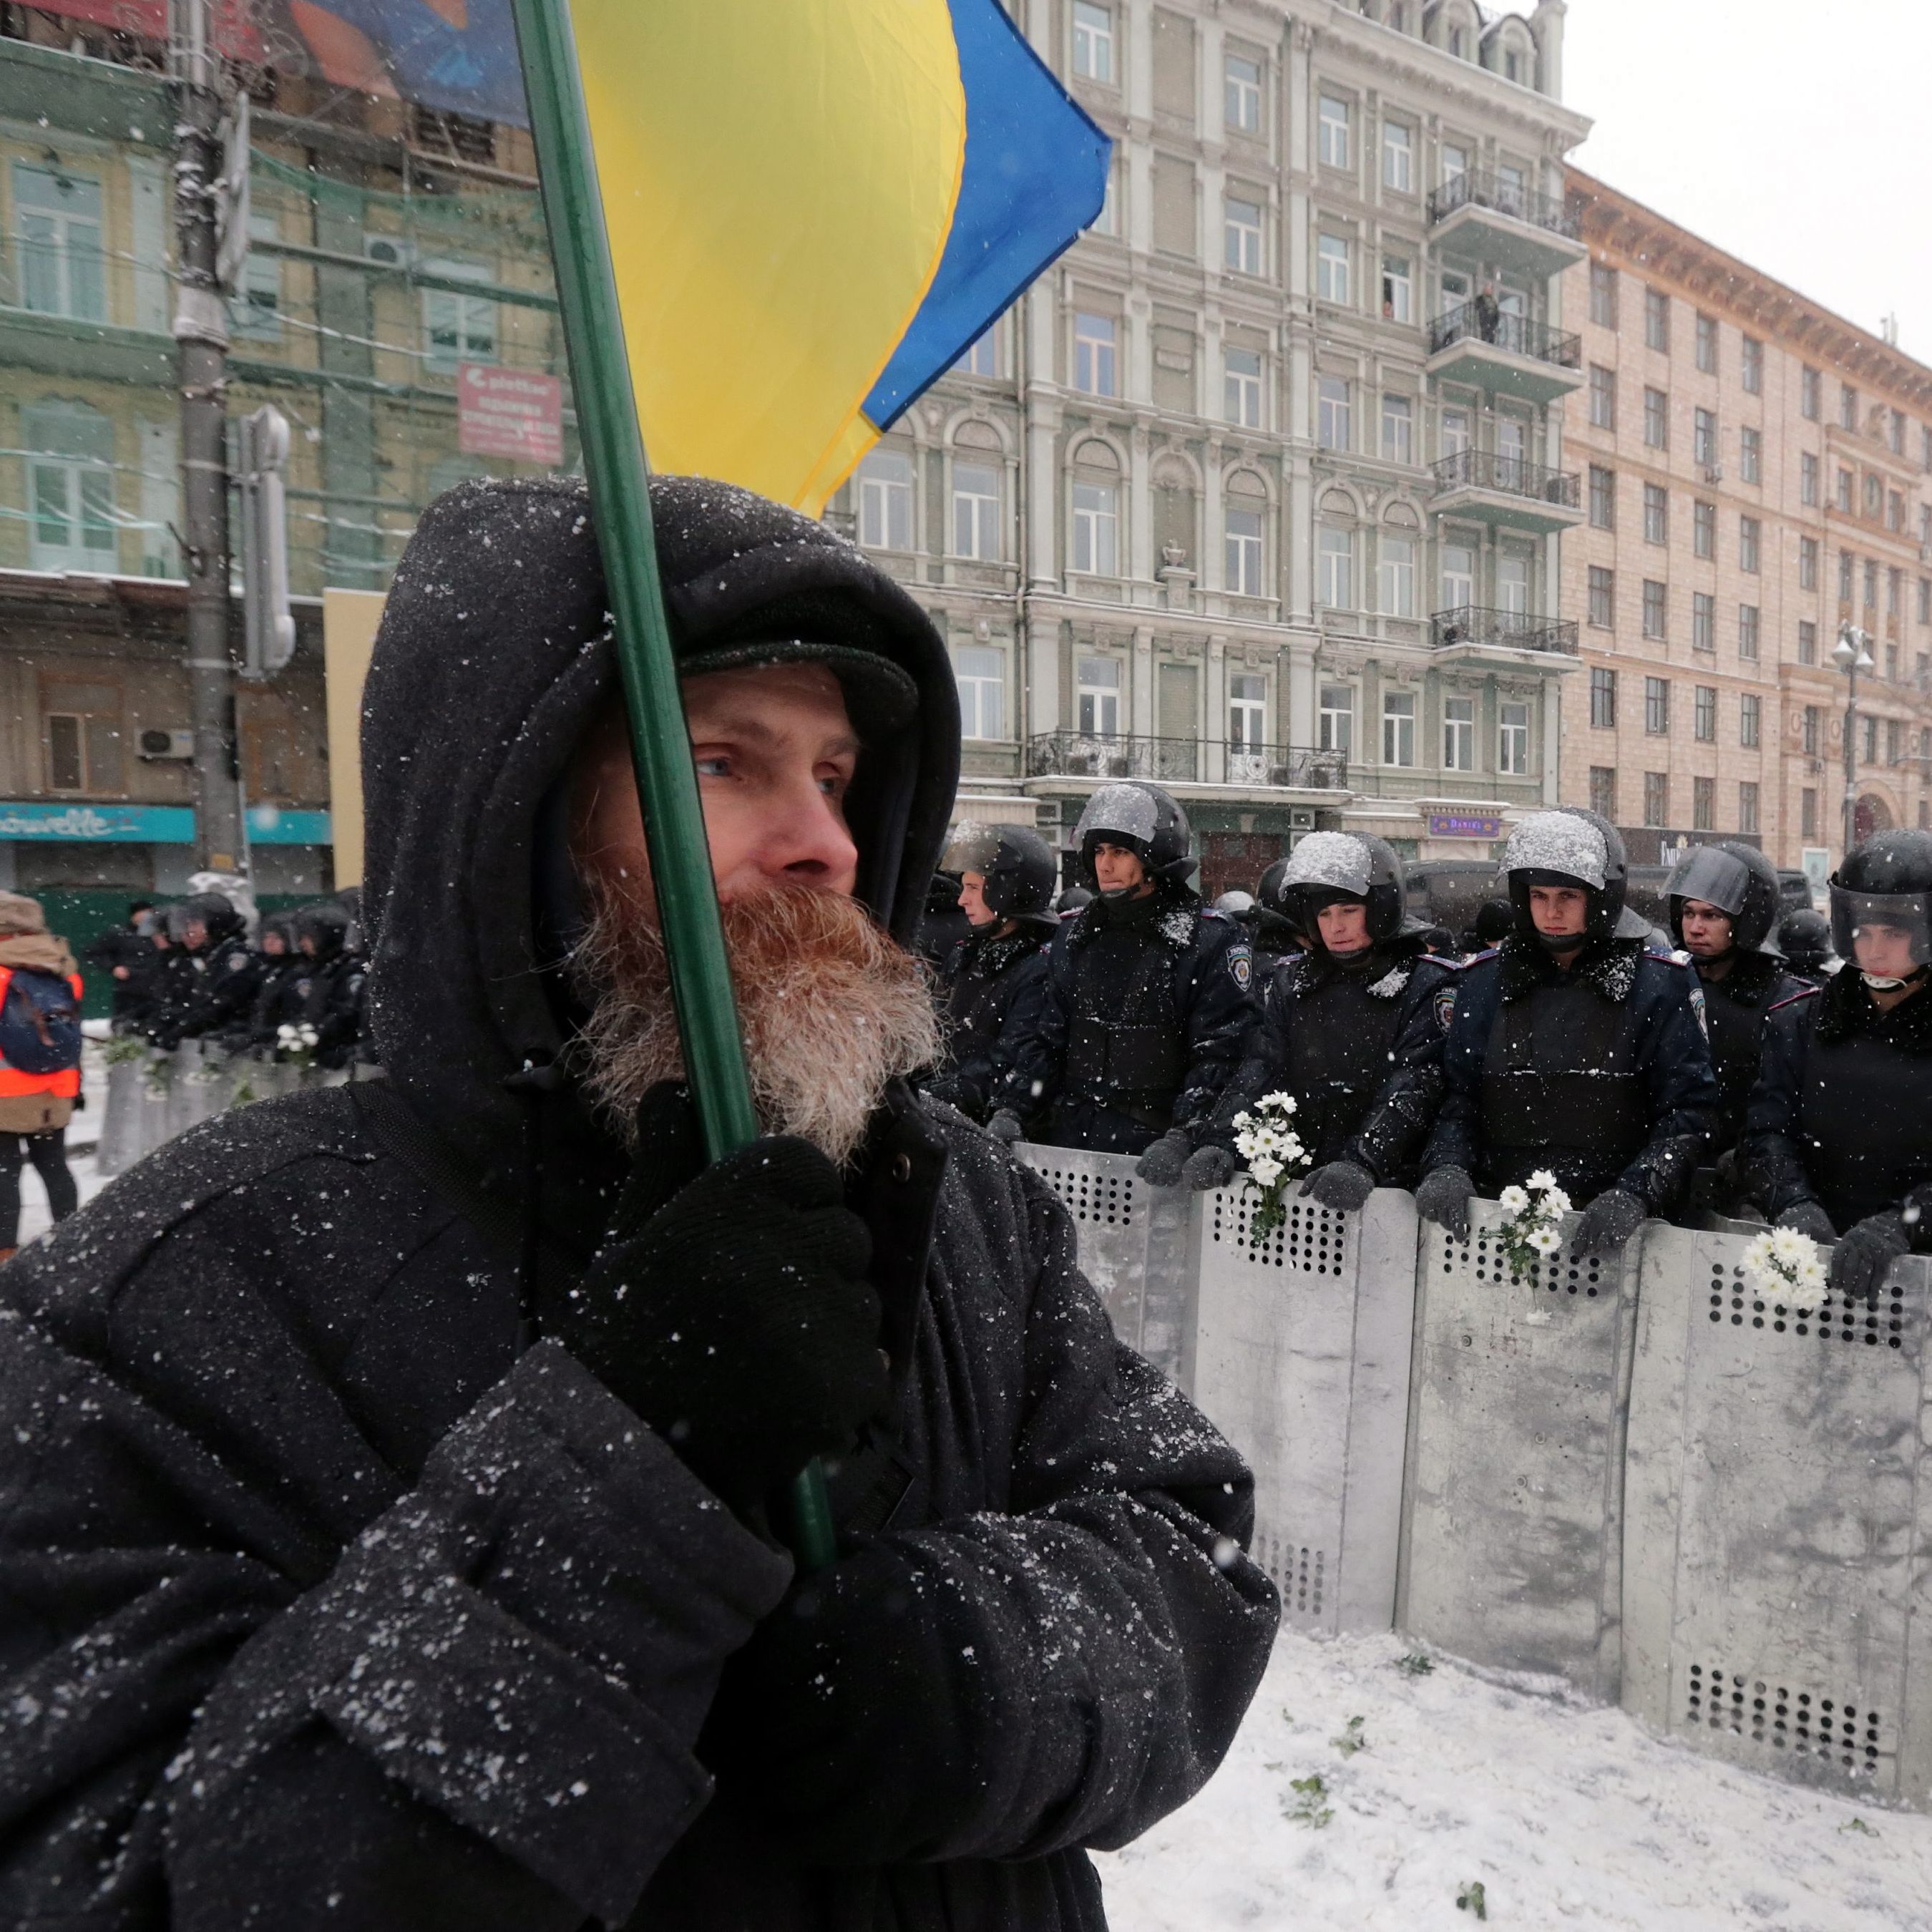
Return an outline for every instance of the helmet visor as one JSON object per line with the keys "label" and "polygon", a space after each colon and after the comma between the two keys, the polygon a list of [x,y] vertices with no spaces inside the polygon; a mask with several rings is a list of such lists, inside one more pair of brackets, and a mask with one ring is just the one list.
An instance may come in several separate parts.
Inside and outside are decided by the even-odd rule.
{"label": "helmet visor", "polygon": [[1735,918],[1744,905],[1750,874],[1744,863],[1733,855],[1713,847],[1701,847],[1688,854],[1673,872],[1666,890],[1672,899],[1702,901]]}
{"label": "helmet visor", "polygon": [[1886,894],[1862,892],[1834,884],[1831,888],[1832,924],[1834,948],[1841,957],[1871,976],[1905,978],[1917,967],[1932,962],[1932,891]]}

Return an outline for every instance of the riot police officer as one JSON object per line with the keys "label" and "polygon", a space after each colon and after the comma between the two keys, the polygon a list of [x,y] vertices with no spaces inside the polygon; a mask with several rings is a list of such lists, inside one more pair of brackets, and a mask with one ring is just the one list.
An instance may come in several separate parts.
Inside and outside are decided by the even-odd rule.
{"label": "riot police officer", "polygon": [[1269,865],[1257,886],[1256,902],[1249,926],[1257,964],[1258,982],[1274,962],[1299,954],[1304,946],[1302,934],[1280,910],[1288,862],[1286,857]]}
{"label": "riot police officer", "polygon": [[966,826],[957,833],[946,858],[961,879],[958,902],[972,929],[945,963],[942,985],[950,1057],[946,1066],[923,1082],[925,1090],[983,1124],[994,1106],[1004,1106],[1023,1120],[1035,1110],[1032,1096],[1018,1090],[1017,1060],[1023,1043],[1038,1033],[1048,973],[1045,946],[1059,923],[1051,907],[1058,873],[1054,855],[1043,838],[1030,827],[1006,826]]}
{"label": "riot police officer", "polygon": [[1276,966],[1263,992],[1264,1018],[1182,1178],[1198,1187],[1222,1185],[1232,1176],[1234,1116],[1268,1091],[1286,1090],[1296,1100],[1295,1129],[1314,1166],[1301,1191],[1332,1208],[1359,1209],[1376,1185],[1405,1185],[1432,1123],[1442,1093],[1441,1048],[1460,968],[1430,952],[1424,930],[1404,924],[1405,879],[1394,849],[1380,838],[1320,830],[1305,836],[1268,881],[1275,910],[1300,934],[1304,948]]}
{"label": "riot police officer", "polygon": [[1623,886],[1599,826],[1576,813],[1551,810],[1528,817],[1511,832],[1504,860],[1516,925],[1497,950],[1464,966],[1443,1054],[1445,1096],[1424,1159],[1418,1209],[1459,1238],[1468,1238],[1469,1199],[1550,1169],[1584,1216],[1571,1245],[1577,1253],[1615,1253],[1646,1217],[1667,1213],[1681,1196],[1714,1126],[1718,1094],[1707,1046],[1692,1003],[1693,976],[1687,964],[1650,953],[1643,939],[1618,936]]}
{"label": "riot police officer", "polygon": [[1928,992],[1928,962],[1932,962],[1932,834],[1912,830],[1876,833],[1848,854],[1830,882],[1832,939],[1846,965],[1821,988],[1808,988],[1772,1008],[1766,1023],[1760,1077],[1748,1105],[1744,1163],[1760,1201],[1775,1221],[1823,1241],[1842,1235],[1831,1260],[1831,1286],[1844,1294],[1874,1298],[1893,1258],[1932,1245],[1925,1210],[1932,1207],[1932,992]]}
{"label": "riot police officer", "polygon": [[[1054,936],[1040,1028],[1022,1056],[1021,1074],[1048,1114],[1042,1138],[1052,1144],[1147,1155],[1144,1178],[1172,1185],[1195,1145],[1192,1129],[1205,1121],[1236,1064],[1256,1014],[1250,944],[1239,926],[1203,904],[1190,886],[1190,826],[1178,803],[1160,788],[1141,781],[1102,784],[1084,808],[1075,834],[1079,881],[1096,896]],[[1018,1137],[1020,1122],[1004,1108],[988,1124],[1002,1138]]]}
{"label": "riot police officer", "polygon": [[193,894],[178,907],[181,949],[190,964],[176,980],[167,1008],[153,1030],[156,1043],[170,1049],[184,1039],[227,1033],[244,1037],[263,975],[262,958],[248,946],[243,913],[225,896],[211,892]]}
{"label": "riot police officer", "polygon": [[[1672,938],[1690,959],[1702,986],[1709,1048],[1719,1089],[1719,1121],[1711,1152],[1720,1160],[1735,1149],[1742,1135],[1746,1106],[1756,1078],[1762,1021],[1770,1006],[1802,990],[1802,983],[1787,974],[1769,938],[1779,906],[1779,884],[1775,866],[1762,852],[1739,841],[1695,847],[1680,861],[1668,882],[1666,893]],[[1720,1184],[1717,1198],[1721,1205],[1730,1189]]]}
{"label": "riot police officer", "polygon": [[1832,947],[1829,925],[1817,912],[1802,908],[1786,915],[1779,925],[1777,943],[1789,972],[1798,979],[1820,988],[1838,971],[1840,963]]}

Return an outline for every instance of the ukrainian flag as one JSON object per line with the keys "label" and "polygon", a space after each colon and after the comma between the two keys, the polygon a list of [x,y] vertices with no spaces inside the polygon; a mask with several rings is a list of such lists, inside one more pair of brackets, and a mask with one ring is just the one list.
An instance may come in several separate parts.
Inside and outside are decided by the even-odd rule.
{"label": "ukrainian flag", "polygon": [[573,0],[570,8],[639,416],[653,468],[732,480],[814,514],[878,438],[1100,211],[1108,174],[1108,141],[1066,94],[994,0]]}

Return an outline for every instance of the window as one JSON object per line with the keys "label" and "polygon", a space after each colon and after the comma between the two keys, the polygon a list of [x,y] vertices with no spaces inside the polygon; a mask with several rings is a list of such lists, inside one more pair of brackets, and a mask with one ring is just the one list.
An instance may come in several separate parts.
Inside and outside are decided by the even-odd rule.
{"label": "window", "polygon": [[1112,14],[1109,8],[1094,3],[1094,0],[1075,0],[1073,11],[1073,71],[1078,76],[1111,85],[1114,79],[1114,38]]}
{"label": "window", "polygon": [[1653,735],[1667,735],[1670,727],[1670,680],[1660,677],[1646,676],[1645,680],[1645,728],[1647,734]]}
{"label": "window", "polygon": [[1801,413],[1807,419],[1816,421],[1821,416],[1822,379],[1820,370],[1808,365],[1802,368],[1801,373]]}
{"label": "window", "polygon": [[1340,236],[1323,233],[1318,240],[1317,293],[1319,300],[1346,306],[1351,302],[1351,252],[1349,242]]}
{"label": "window", "polygon": [[1004,738],[1004,656],[998,648],[977,645],[958,645],[953,647],[952,657],[961,710],[962,736],[968,740],[999,740]]}
{"label": "window", "polygon": [[1738,830],[1744,833],[1756,833],[1760,830],[1760,787],[1757,781],[1740,782],[1738,788]]}
{"label": "window", "polygon": [[1459,145],[1444,142],[1441,148],[1441,172],[1442,184],[1446,187],[1463,178],[1468,172],[1469,158],[1468,151]]}
{"label": "window", "polygon": [[1755,517],[1743,515],[1740,518],[1739,535],[1739,568],[1746,574],[1759,574],[1760,568],[1761,520]]}
{"label": "window", "polygon": [[1670,298],[1666,292],[1655,289],[1646,289],[1645,300],[1645,328],[1646,346],[1652,350],[1667,352],[1670,346]]}
{"label": "window", "polygon": [[12,172],[18,248],[19,299],[22,308],[36,312],[82,320],[105,320],[106,311],[102,236],[102,196],[97,179],[16,161]]}
{"label": "window", "polygon": [[1756,748],[1760,742],[1761,715],[1761,698],[1757,693],[1742,694],[1739,700],[1739,743],[1745,748]]}
{"label": "window", "polygon": [[1475,551],[1467,544],[1451,541],[1443,543],[1440,553],[1440,576],[1443,608],[1454,610],[1474,604]]}
{"label": "window", "polygon": [[1382,452],[1384,460],[1407,465],[1413,461],[1413,404],[1408,398],[1385,394],[1382,400]]}
{"label": "window", "polygon": [[1320,446],[1324,449],[1347,451],[1352,446],[1350,386],[1346,380],[1340,377],[1324,376],[1318,378],[1318,434]]}
{"label": "window", "polygon": [[1900,656],[1899,648],[1896,644],[1888,644],[1886,647],[1885,675],[1888,682],[1895,682],[1898,681],[1900,670]]}
{"label": "window", "polygon": [[28,566],[34,570],[112,573],[117,562],[112,425],[109,418],[84,404],[54,402],[22,410],[22,440],[26,446],[29,536]]}
{"label": "window", "polygon": [[1600,365],[1591,365],[1588,380],[1589,418],[1592,426],[1613,430],[1616,425],[1616,376],[1613,370]]}
{"label": "window", "polygon": [[[251,246],[244,259],[240,286],[229,305],[230,325],[235,333],[253,340],[274,341],[281,338],[281,262],[277,254],[260,251]],[[251,213],[248,221],[251,242],[274,242],[279,236],[278,223],[272,214]]]}
{"label": "window", "polygon": [[1886,720],[1886,763],[1894,766],[1899,763],[1903,752],[1904,730],[1903,721],[1895,718]]}
{"label": "window", "polygon": [[1496,595],[1498,607],[1508,615],[1520,617],[1528,615],[1531,562],[1525,555],[1504,554],[1499,555],[1496,562]]}
{"label": "window", "polygon": [[1714,742],[1716,736],[1718,693],[1715,687],[1701,686],[1694,687],[1694,735],[1699,742]]}
{"label": "window", "polygon": [[1617,772],[1614,767],[1592,766],[1589,772],[1590,808],[1599,815],[1613,822],[1616,816]]}
{"label": "window", "polygon": [[1660,545],[1668,542],[1668,494],[1663,486],[1646,483],[1644,486],[1644,534],[1646,542]]}
{"label": "window", "polygon": [[1847,514],[1854,513],[1856,479],[1851,469],[1840,466],[1836,473],[1835,508],[1840,512]]}
{"label": "window", "polygon": [[896,451],[876,449],[866,457],[859,470],[860,542],[865,547],[905,551],[912,548],[913,506],[913,463],[910,456]]}
{"label": "window", "polygon": [[1231,195],[1224,200],[1224,266],[1231,271],[1254,276],[1262,274],[1262,208],[1258,202]]}
{"label": "window", "polygon": [[1761,393],[1762,386],[1763,345],[1761,340],[1747,334],[1741,337],[1741,382],[1744,392],[1754,394]]}
{"label": "window", "polygon": [[1472,440],[1469,414],[1462,409],[1444,408],[1441,414],[1439,438],[1440,453],[1444,458],[1460,454],[1471,447]]}
{"label": "window", "polygon": [[1905,454],[1906,419],[1904,412],[1895,407],[1890,411],[1888,428],[1888,444],[1893,453],[1902,456]]}
{"label": "window", "polygon": [[1868,559],[1864,561],[1862,573],[1864,604],[1869,608],[1876,609],[1878,594],[1879,566],[1876,560]]}
{"label": "window", "polygon": [[46,790],[71,794],[117,794],[124,790],[120,690],[116,683],[48,680],[41,681],[40,697],[46,754]]}
{"label": "window", "polygon": [[1718,424],[1714,412],[1700,407],[1694,411],[1693,460],[1708,469],[1716,466],[1718,460]]}
{"label": "window", "polygon": [[1877,733],[1878,719],[1868,713],[1862,718],[1863,741],[1862,754],[1864,761],[1868,764],[1875,763],[1877,758]]}
{"label": "window", "polygon": [[1715,550],[1716,506],[1708,502],[1697,501],[1694,502],[1694,552],[1699,558],[1714,559]]}
{"label": "window", "polygon": [[[432,373],[453,374],[460,362],[494,362],[496,352],[497,304],[490,298],[425,288],[422,294],[423,328],[426,351],[423,367]],[[487,284],[493,278],[490,269],[478,262],[446,259],[425,260],[423,268],[446,280]]]}
{"label": "window", "polygon": [[1896,617],[1902,614],[1903,595],[1903,572],[1896,566],[1888,569],[1887,580],[1886,611],[1888,616]]}
{"label": "window", "polygon": [[1383,183],[1386,188],[1400,193],[1412,193],[1414,188],[1414,136],[1412,129],[1396,122],[1386,122],[1383,129]]}
{"label": "window", "polygon": [[1882,479],[1876,474],[1868,472],[1865,475],[1864,486],[1864,515],[1875,521],[1881,515],[1883,508],[1884,488]]}
{"label": "window", "polygon": [[1262,94],[1262,68],[1259,62],[1246,56],[1229,53],[1224,61],[1224,119],[1228,128],[1250,134],[1258,132],[1261,124]]}
{"label": "window", "polygon": [[954,365],[955,374],[995,378],[1000,373],[998,352],[998,325],[996,322],[975,339]]}
{"label": "window", "polygon": [[1120,689],[1121,665],[1117,659],[1084,657],[1078,659],[1076,669],[1078,727],[1082,736],[1111,737],[1118,735]]}
{"label": "window", "polygon": [[1741,481],[1755,484],[1762,482],[1762,440],[1760,430],[1754,428],[1744,425],[1739,430],[1739,464]]}
{"label": "window", "polygon": [[1818,756],[1820,747],[1822,716],[1820,707],[1814,705],[1804,706],[1802,716],[1801,741],[1803,752],[1808,756]]}
{"label": "window", "polygon": [[1118,575],[1118,519],[1117,488],[1114,484],[1076,481],[1073,486],[1073,568],[1076,572],[1109,577]]}
{"label": "window", "polygon": [[1263,582],[1263,512],[1258,508],[1228,507],[1224,512],[1226,588],[1234,593],[1256,598],[1264,594]]}
{"label": "window", "polygon": [[1820,500],[1820,465],[1816,455],[1810,452],[1802,452],[1800,458],[1800,504],[1809,507],[1816,507]]}
{"label": "window", "polygon": [[1351,105],[1346,101],[1325,94],[1319,98],[1318,148],[1319,161],[1324,165],[1346,170],[1352,166]]}
{"label": "window", "polygon": [[1840,428],[1855,431],[1858,427],[1858,398],[1857,390],[1850,384],[1842,384],[1840,392],[1838,420]]}
{"label": "window", "polygon": [[1807,843],[1815,842],[1818,837],[1818,795],[1815,788],[1806,788],[1801,790],[1801,838]]}
{"label": "window", "polygon": [[1507,776],[1526,776],[1529,770],[1529,707],[1526,701],[1504,701],[1498,708],[1498,772]]}
{"label": "window", "polygon": [[1617,271],[1608,264],[1592,262],[1589,272],[1589,315],[1592,323],[1614,330],[1617,325]]}
{"label": "window", "polygon": [[1387,692],[1383,698],[1382,764],[1394,766],[1412,766],[1415,761],[1415,695],[1407,692]]}
{"label": "window", "polygon": [[1266,677],[1256,673],[1239,673],[1230,676],[1228,691],[1228,748],[1253,751],[1265,742]]}
{"label": "window", "polygon": [[1922,469],[1928,472],[1932,472],[1932,424],[1921,428],[1921,450],[1920,460]]}
{"label": "window", "polygon": [[1647,446],[1664,450],[1668,447],[1668,397],[1665,392],[1647,386],[1644,394],[1644,440]]}
{"label": "window", "polygon": [[1905,520],[1904,499],[1900,493],[1892,490],[1887,496],[1886,526],[1888,530],[1897,532],[1904,530]]}
{"label": "window", "polygon": [[1590,566],[1588,578],[1588,620],[1592,626],[1607,629],[1614,628],[1614,572],[1609,568]]}
{"label": "window", "polygon": [[[1120,235],[1118,186],[1120,172],[1118,154],[1109,158],[1101,207],[1087,232],[1118,238]],[[1192,254],[1191,245],[1186,251]]]}
{"label": "window", "polygon": [[1667,822],[1668,790],[1668,773],[1647,771],[1644,775],[1644,823],[1648,826],[1661,826]]}
{"label": "window", "polygon": [[1416,614],[1414,542],[1411,537],[1382,535],[1378,548],[1379,606],[1384,614],[1410,617]]}
{"label": "window", "polygon": [[1840,550],[1838,559],[1838,597],[1842,602],[1850,603],[1854,596],[1856,561],[1852,554]]}
{"label": "window", "polygon": [[1442,766],[1445,770],[1473,771],[1474,759],[1474,700],[1468,697],[1448,697],[1443,700],[1443,737]]}
{"label": "window", "polygon": [[1224,411],[1227,421],[1242,427],[1259,429],[1262,424],[1262,380],[1260,352],[1231,345],[1224,350]]}
{"label": "window", "polygon": [[1922,578],[1918,580],[1917,592],[1917,621],[1922,625],[1932,623],[1932,579]]}
{"label": "window", "polygon": [[1755,662],[1759,657],[1761,629],[1760,606],[1742,603],[1738,608],[1738,654],[1741,659]]}
{"label": "window", "polygon": [[1800,589],[1815,591],[1818,586],[1820,548],[1817,539],[1809,537],[1800,537],[1798,546],[1798,582]]}
{"label": "window", "polygon": [[1117,325],[1114,318],[1080,311],[1076,314],[1074,388],[1089,394],[1104,397],[1118,396]]}
{"label": "window", "polygon": [[[1702,373],[1716,374],[1718,363],[1718,326],[1715,317],[1700,313],[1696,317],[1695,359],[1697,369]],[[1666,345],[1652,344],[1655,347]]]}
{"label": "window", "polygon": [[1800,620],[1798,625],[1797,660],[1801,664],[1814,664],[1817,661],[1817,626],[1814,620]]}
{"label": "window", "polygon": [[1324,685],[1321,688],[1318,722],[1318,748],[1348,756],[1352,754],[1353,687],[1344,685]]}
{"label": "window", "polygon": [[1617,722],[1617,672],[1612,668],[1592,666],[1590,674],[1590,724],[1594,728],[1614,728]]}
{"label": "window", "polygon": [[1705,592],[1693,592],[1691,647],[1696,652],[1715,652],[1714,628],[1715,596]]}
{"label": "window", "polygon": [[1646,639],[1662,640],[1666,637],[1666,587],[1662,582],[1646,580],[1642,593],[1642,634]]}
{"label": "window", "polygon": [[1412,323],[1414,319],[1414,286],[1412,262],[1406,257],[1384,254],[1382,261],[1382,310],[1384,319],[1402,324]]}
{"label": "window", "polygon": [[1327,607],[1346,609],[1354,608],[1354,536],[1352,530],[1323,524],[1318,532],[1318,596],[1320,602]]}
{"label": "window", "polygon": [[987,561],[998,561],[1002,550],[1000,514],[1000,475],[998,469],[989,463],[962,461],[956,458],[952,468],[953,552],[958,556]]}
{"label": "window", "polygon": [[1616,526],[1616,474],[1610,469],[1592,464],[1588,471],[1588,504],[1589,520],[1592,526],[1610,531]]}
{"label": "window", "polygon": [[1708,831],[1714,829],[1714,779],[1707,776],[1698,776],[1693,778],[1692,830]]}

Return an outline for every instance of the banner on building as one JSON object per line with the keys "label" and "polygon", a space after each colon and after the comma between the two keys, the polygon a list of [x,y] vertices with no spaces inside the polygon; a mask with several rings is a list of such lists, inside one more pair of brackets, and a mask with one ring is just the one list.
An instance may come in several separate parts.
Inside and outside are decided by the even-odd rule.
{"label": "banner on building", "polygon": [[458,447],[464,454],[526,460],[553,468],[563,463],[562,384],[560,378],[528,370],[464,362],[458,367]]}
{"label": "banner on building", "polygon": [[191,808],[60,802],[0,802],[0,841],[83,842],[138,842],[188,844],[194,838],[194,814]]}

